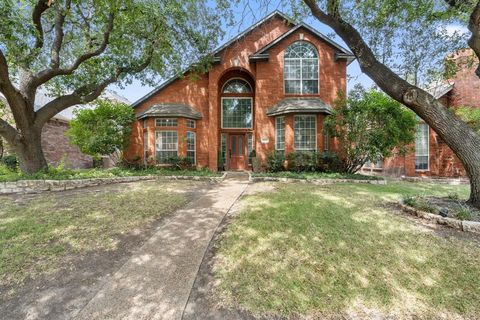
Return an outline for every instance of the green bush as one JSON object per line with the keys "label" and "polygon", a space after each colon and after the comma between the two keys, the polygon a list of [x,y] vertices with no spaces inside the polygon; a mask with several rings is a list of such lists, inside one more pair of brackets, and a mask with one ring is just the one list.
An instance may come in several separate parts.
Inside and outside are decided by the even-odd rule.
{"label": "green bush", "polygon": [[192,163],[190,159],[186,157],[180,156],[174,156],[169,158],[168,158],[166,162],[170,165],[173,169],[184,170],[192,166]]}
{"label": "green bush", "polygon": [[16,171],[18,166],[18,160],[16,155],[11,154],[4,156],[2,159],[3,164],[12,171]]}
{"label": "green bush", "polygon": [[295,151],[287,154],[288,166],[288,170],[296,172],[311,172],[316,171],[317,167],[317,153],[310,151]]}
{"label": "green bush", "polygon": [[284,168],[285,162],[285,156],[283,152],[274,151],[274,152],[268,155],[267,160],[267,171],[270,172],[277,172],[284,171],[285,167]]}
{"label": "green bush", "polygon": [[342,162],[339,158],[338,155],[332,152],[322,152],[324,153],[319,153],[317,156],[317,170],[321,172],[343,172],[343,167]]}

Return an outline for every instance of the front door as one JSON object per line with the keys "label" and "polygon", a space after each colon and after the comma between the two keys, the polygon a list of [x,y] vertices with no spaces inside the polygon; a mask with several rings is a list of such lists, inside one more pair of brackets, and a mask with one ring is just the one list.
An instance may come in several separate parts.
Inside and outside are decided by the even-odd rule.
{"label": "front door", "polygon": [[229,170],[244,170],[246,166],[245,165],[246,161],[245,152],[245,135],[241,135],[231,134],[229,137]]}

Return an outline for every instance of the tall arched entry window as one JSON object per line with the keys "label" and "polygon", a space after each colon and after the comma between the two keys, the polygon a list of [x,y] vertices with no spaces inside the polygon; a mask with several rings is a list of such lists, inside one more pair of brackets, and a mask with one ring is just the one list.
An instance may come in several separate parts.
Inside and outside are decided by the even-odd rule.
{"label": "tall arched entry window", "polygon": [[319,91],[319,86],[318,79],[319,75],[318,64],[318,53],[315,47],[310,43],[303,41],[298,41],[293,43],[286,49],[284,57],[284,73],[285,93],[290,94],[317,94]]}
{"label": "tall arched entry window", "polygon": [[230,78],[223,86],[221,90],[221,131],[222,129],[220,145],[225,169],[232,170],[242,170],[248,168],[248,157],[253,147],[253,137],[252,133],[253,127],[253,105],[254,92],[250,83],[246,80],[242,78]]}
{"label": "tall arched entry window", "polygon": [[222,95],[222,129],[251,129],[253,124],[253,112],[252,108],[253,102],[253,92],[248,82],[242,79],[232,79],[223,86]]}

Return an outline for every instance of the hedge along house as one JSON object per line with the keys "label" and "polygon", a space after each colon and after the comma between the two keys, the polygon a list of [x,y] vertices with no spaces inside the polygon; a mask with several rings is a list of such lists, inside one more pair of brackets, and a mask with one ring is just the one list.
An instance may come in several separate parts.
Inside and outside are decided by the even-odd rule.
{"label": "hedge along house", "polygon": [[258,158],[265,162],[268,155],[275,150],[287,153],[297,150],[322,150],[335,149],[335,141],[323,134],[323,118],[330,113],[338,92],[346,92],[346,67],[355,58],[350,52],[306,24],[294,23],[278,10],[263,19],[214,52],[214,63],[207,73],[192,81],[186,72],[183,77],[173,77],[133,104],[137,118],[134,126],[130,146],[125,155],[130,159],[140,159],[146,163],[162,163],[172,156],[188,157],[198,167],[207,167],[212,170],[247,170],[251,168],[249,157],[254,149]]}

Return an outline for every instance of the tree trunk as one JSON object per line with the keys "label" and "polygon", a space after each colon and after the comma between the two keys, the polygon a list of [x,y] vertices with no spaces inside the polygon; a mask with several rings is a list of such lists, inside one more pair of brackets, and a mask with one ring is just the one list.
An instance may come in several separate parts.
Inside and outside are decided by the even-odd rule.
{"label": "tree trunk", "polygon": [[41,141],[41,130],[39,133],[35,130],[29,130],[32,132],[25,133],[20,141],[14,147],[14,149],[19,161],[20,170],[24,173],[30,174],[35,173],[39,171],[46,170],[48,167],[42,148]]}

